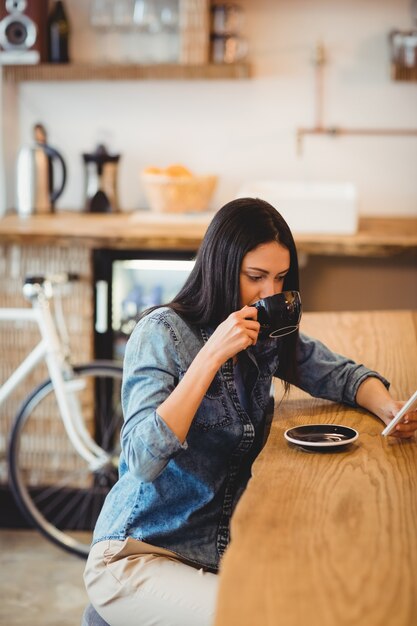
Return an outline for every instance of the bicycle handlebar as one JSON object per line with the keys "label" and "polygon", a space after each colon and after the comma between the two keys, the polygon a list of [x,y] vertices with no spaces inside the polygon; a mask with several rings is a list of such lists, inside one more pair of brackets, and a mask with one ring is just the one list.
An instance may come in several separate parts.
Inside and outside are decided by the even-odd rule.
{"label": "bicycle handlebar", "polygon": [[61,272],[63,273],[31,275],[27,275],[24,280],[24,285],[29,284],[33,285],[36,284],[43,285],[46,281],[54,285],[60,285],[71,282],[75,282],[80,280],[80,275],[76,273],[68,272]]}

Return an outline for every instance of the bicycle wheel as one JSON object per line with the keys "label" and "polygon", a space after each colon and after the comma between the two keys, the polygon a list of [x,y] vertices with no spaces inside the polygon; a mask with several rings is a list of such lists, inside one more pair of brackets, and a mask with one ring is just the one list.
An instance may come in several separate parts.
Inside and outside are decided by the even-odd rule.
{"label": "bicycle wheel", "polygon": [[9,481],[15,498],[26,519],[54,543],[66,550],[86,558],[88,554],[93,530],[106,495],[117,479],[117,469],[120,450],[120,430],[122,422],[121,391],[122,368],[117,364],[97,362],[74,367],[74,380],[76,379],[83,416],[88,429],[100,446],[111,454],[111,460],[103,466],[92,471],[74,448],[67,435],[60,415],[52,384],[49,379],[36,388],[24,402],[15,420],[11,433],[8,450]]}

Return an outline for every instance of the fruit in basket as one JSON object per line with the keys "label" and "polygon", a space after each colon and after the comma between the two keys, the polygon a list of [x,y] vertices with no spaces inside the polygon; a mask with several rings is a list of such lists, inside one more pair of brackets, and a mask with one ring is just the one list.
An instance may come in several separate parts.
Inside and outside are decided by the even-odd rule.
{"label": "fruit in basket", "polygon": [[187,168],[184,166],[180,164],[175,164],[167,167],[164,171],[165,174],[170,176],[179,177],[192,177],[193,175],[191,171]]}
{"label": "fruit in basket", "polygon": [[161,168],[153,166],[149,166],[143,170],[143,174],[149,174],[162,175],[176,177],[192,177],[193,173],[187,168],[181,164],[172,164],[165,168]]}
{"label": "fruit in basket", "polygon": [[152,211],[173,213],[206,211],[217,184],[217,175],[195,175],[187,168],[181,164],[173,164],[165,168],[151,166],[144,169],[141,174],[141,178],[147,200]]}

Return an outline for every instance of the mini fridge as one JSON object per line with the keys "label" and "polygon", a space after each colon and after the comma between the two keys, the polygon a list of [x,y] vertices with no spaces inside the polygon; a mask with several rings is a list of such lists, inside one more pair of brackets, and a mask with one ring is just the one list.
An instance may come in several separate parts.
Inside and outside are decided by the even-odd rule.
{"label": "mini fridge", "polygon": [[126,343],[141,313],[147,308],[169,302],[181,289],[193,267],[196,251],[123,251],[102,249],[94,251],[93,257],[94,267],[95,308],[94,350],[96,359],[113,359],[122,363],[124,355]]}

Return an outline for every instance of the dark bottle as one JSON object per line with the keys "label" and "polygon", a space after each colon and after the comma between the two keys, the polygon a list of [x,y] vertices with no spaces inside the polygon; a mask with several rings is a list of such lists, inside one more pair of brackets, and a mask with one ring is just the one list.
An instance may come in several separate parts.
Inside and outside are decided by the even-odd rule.
{"label": "dark bottle", "polygon": [[52,9],[48,17],[47,29],[48,35],[48,62],[53,63],[67,63],[70,61],[69,56],[69,38],[70,30],[69,23],[62,0],[55,1]]}

